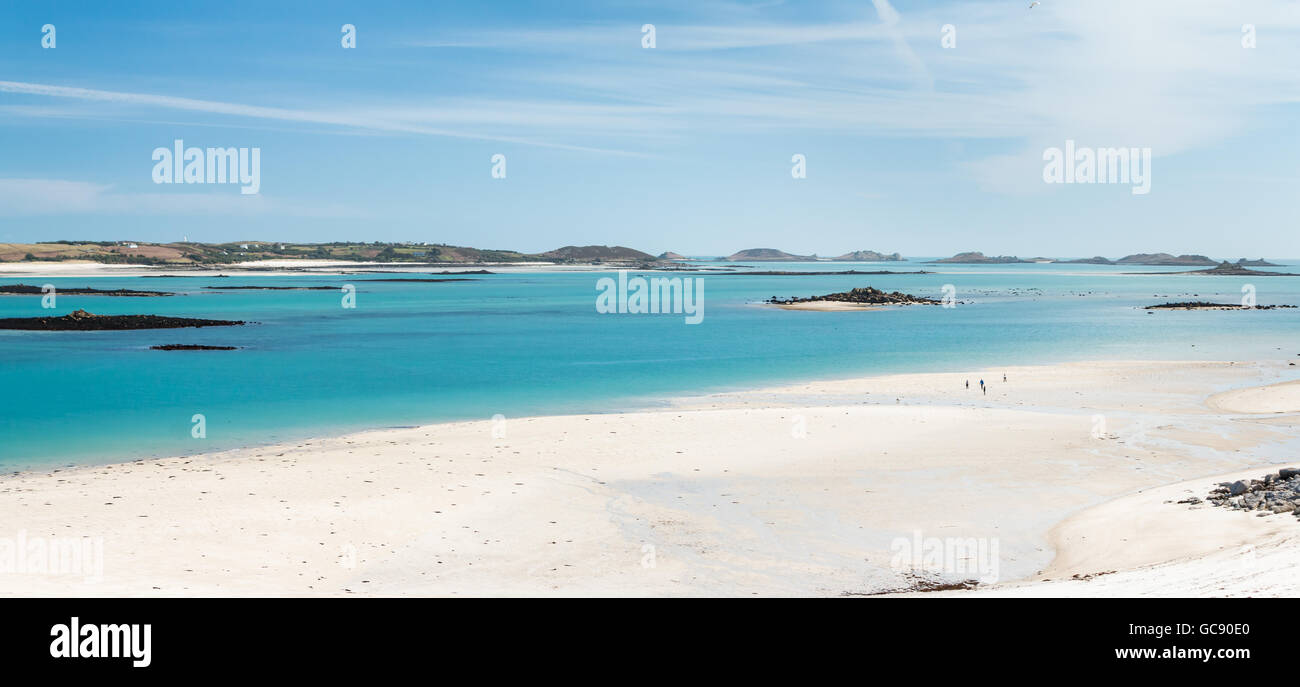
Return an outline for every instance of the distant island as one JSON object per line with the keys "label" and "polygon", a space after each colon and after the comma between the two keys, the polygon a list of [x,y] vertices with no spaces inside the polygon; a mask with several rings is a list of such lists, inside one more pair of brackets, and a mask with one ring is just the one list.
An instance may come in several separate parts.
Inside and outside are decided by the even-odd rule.
{"label": "distant island", "polygon": [[931,261],[931,264],[993,264],[1026,263],[1031,261],[1021,259],[1014,256],[1002,256],[992,257],[986,256],[981,252],[973,251],[960,253],[952,257]]}
{"label": "distant island", "polygon": [[853,251],[830,259],[833,261],[876,262],[902,261],[903,259],[900,254],[896,252],[888,255],[868,250]]}
{"label": "distant island", "polygon": [[1120,265],[1135,264],[1139,265],[1156,266],[1166,265],[1173,266],[1215,266],[1217,262],[1203,255],[1182,255],[1176,256],[1166,253],[1157,253],[1153,254],[1134,254],[1119,259],[1114,263]]}
{"label": "distant island", "polygon": [[755,248],[738,251],[722,259],[726,261],[809,261],[816,260],[816,256],[804,256],[791,254],[777,249],[767,248]]}
{"label": "distant island", "polygon": [[[990,264],[1035,263],[1120,265],[1213,267],[1221,273],[1229,266],[1241,267],[1252,266],[1278,266],[1261,259],[1255,260],[1240,259],[1235,263],[1219,262],[1203,255],[1184,254],[1175,256],[1169,253],[1149,253],[1133,254],[1114,260],[1101,256],[1078,259],[1053,259],[1041,257],[1024,259],[1014,256],[985,256],[982,252],[973,251],[960,253],[952,257],[932,261],[928,264]],[[1251,271],[1250,274],[1264,274]]]}
{"label": "distant island", "polygon": [[1125,274],[1134,275],[1204,275],[1227,276],[1300,276],[1300,274],[1255,270],[1244,267],[1242,262],[1232,263],[1225,261],[1210,269],[1176,272],[1131,272]]}
{"label": "distant island", "polygon": [[820,258],[816,255],[798,255],[771,248],[753,248],[739,251],[722,259],[729,261],[812,261],[827,260],[831,261],[876,262],[900,261],[904,260],[899,253],[883,254],[875,251],[863,250],[854,251],[831,258]]}
{"label": "distant island", "polygon": [[567,246],[533,256],[535,257],[563,263],[590,263],[599,262],[656,261],[655,256],[644,252],[621,246],[604,246],[591,245],[587,246]]}
{"label": "distant island", "polygon": [[[1181,255],[1177,256],[1167,253],[1156,253],[1152,254],[1134,254],[1113,261],[1101,256],[1091,258],[1070,260],[1058,260],[1057,262],[1067,264],[1141,265],[1146,266],[1211,266],[1233,264],[1226,261],[1218,262],[1208,257],[1201,255]],[[1241,257],[1235,264],[1239,266],[1278,266],[1261,259],[1251,261]]]}
{"label": "distant island", "polygon": [[1109,259],[1101,256],[1096,256],[1091,258],[1064,260],[1058,260],[1055,262],[1062,264],[1092,264],[1113,265],[1115,263]]}

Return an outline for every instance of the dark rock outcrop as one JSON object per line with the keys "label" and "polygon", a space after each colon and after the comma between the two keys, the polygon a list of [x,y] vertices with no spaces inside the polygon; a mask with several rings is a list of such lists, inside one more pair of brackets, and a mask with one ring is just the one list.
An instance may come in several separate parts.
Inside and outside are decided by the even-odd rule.
{"label": "dark rock outcrop", "polygon": [[185,344],[168,344],[166,345],[157,345],[149,347],[152,350],[177,351],[198,351],[219,350],[223,351],[238,350],[238,347],[228,346],[197,345]]}
{"label": "dark rock outcrop", "polygon": [[[56,287],[55,295],[95,295],[125,297],[162,297],[176,295],[171,292],[135,290],[129,289],[98,289],[89,287],[69,288]],[[40,295],[44,294],[42,287],[23,284],[15,284],[11,285],[0,285],[0,294],[27,295]]]}
{"label": "dark rock outcrop", "polygon": [[1254,309],[1258,310],[1291,309],[1298,307],[1294,305],[1258,305],[1248,308],[1238,304],[1229,304],[1198,301],[1185,302],[1164,303],[1146,306],[1146,310],[1162,309],[1185,310],[1245,310]]}
{"label": "dark rock outcrop", "polygon": [[0,319],[0,329],[39,331],[80,331],[125,330],[226,326],[236,326],[246,324],[242,321],[217,320],[148,315],[97,315],[81,310],[77,310],[67,315],[60,317],[8,318]]}
{"label": "dark rock outcrop", "polygon": [[333,286],[272,286],[250,285],[248,286],[204,286],[203,288],[209,290],[332,290],[338,290],[339,287]]}

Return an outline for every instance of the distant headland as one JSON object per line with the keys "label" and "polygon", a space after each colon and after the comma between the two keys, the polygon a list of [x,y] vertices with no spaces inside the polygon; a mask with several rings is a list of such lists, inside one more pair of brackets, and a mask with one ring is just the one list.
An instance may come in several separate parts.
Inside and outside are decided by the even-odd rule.
{"label": "distant headland", "polygon": [[830,261],[875,262],[902,261],[903,257],[899,253],[885,254],[868,250],[859,250],[828,258],[821,258],[816,255],[798,255],[771,248],[753,248],[739,251],[722,259],[729,261],[819,261],[826,260]]}
{"label": "distant headland", "polygon": [[[203,270],[235,265],[255,270],[257,262],[271,262],[291,271],[296,260],[306,265],[321,262],[444,266],[508,264],[575,265],[672,269],[703,269],[688,264],[701,261],[736,262],[898,262],[909,260],[897,252],[887,253],[871,250],[855,250],[831,257],[793,253],[774,248],[749,248],[719,257],[692,257],[672,250],[655,254],[620,245],[569,245],[538,253],[501,249],[485,249],[430,242],[351,242],[306,243],[250,241],[219,243],[190,242],[154,243],[131,241],[74,241],[62,240],[32,243],[0,243],[0,263],[88,262],[110,265],[154,266]],[[978,251],[965,251],[949,257],[926,260],[927,264],[986,265],[1033,263],[1156,266],[1180,266],[1214,268],[1214,274],[1227,274],[1223,265],[1243,268],[1278,266],[1264,259],[1217,260],[1201,254],[1137,253],[1115,259],[1099,256],[1088,258],[1021,257],[1013,255],[988,255]]]}
{"label": "distant headland", "polygon": [[1168,253],[1145,253],[1133,254],[1114,260],[1101,256],[1078,259],[1055,259],[1039,257],[1024,259],[1014,256],[987,256],[977,251],[957,253],[952,257],[930,261],[934,264],[993,264],[1026,263],[1088,264],[1111,265],[1170,266],[1212,267],[1221,271],[1228,269],[1224,266],[1247,267],[1278,266],[1263,259],[1251,260],[1242,257],[1235,263],[1224,261],[1217,261],[1206,256],[1190,254],[1176,255]]}

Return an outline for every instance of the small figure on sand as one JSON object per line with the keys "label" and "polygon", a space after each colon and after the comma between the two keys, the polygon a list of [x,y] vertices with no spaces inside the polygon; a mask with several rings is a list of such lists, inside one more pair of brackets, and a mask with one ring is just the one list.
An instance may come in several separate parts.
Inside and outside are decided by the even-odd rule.
{"label": "small figure on sand", "polygon": [[1004,372],[1002,376],[1004,382],[1008,381],[1007,380],[1006,374]]}
{"label": "small figure on sand", "polygon": [[970,386],[968,378],[965,382],[965,387],[968,391],[970,387]]}
{"label": "small figure on sand", "polygon": [[980,379],[979,383],[982,391],[985,395],[987,394],[987,390],[985,386],[985,383],[983,379]]}

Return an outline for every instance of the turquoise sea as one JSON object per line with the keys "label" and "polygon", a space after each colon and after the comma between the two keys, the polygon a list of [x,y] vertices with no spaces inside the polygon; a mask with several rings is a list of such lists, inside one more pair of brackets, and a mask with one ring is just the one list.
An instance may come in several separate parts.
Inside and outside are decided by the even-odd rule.
{"label": "turquoise sea", "polygon": [[[933,372],[1087,359],[1292,359],[1300,363],[1300,310],[1147,313],[1141,306],[1174,299],[1240,303],[1244,284],[1254,285],[1259,304],[1300,304],[1300,277],[1227,277],[1123,274],[1194,269],[1047,264],[936,267],[918,259],[901,263],[754,263],[751,271],[930,270],[922,275],[747,276],[734,274],[656,274],[704,279],[704,320],[688,326],[680,314],[600,314],[595,310],[596,281],[614,272],[563,272],[466,275],[469,281],[437,283],[365,281],[386,278],[438,278],[428,273],[150,278],[3,278],[0,283],[174,291],[181,295],[159,299],[58,295],[56,310],[41,309],[41,296],[0,296],[0,317],[59,316],[80,308],[98,314],[142,313],[252,321],[244,327],[106,332],[0,332],[0,468],[11,470],[189,454],[363,429],[504,416],[610,412],[662,405],[667,397],[796,381],[897,372]],[[756,304],[769,297],[807,296],[869,286],[941,299],[945,283],[956,288],[957,308],[913,307],[866,313],[789,312]],[[204,286],[337,286],[356,285],[356,308],[342,308],[340,291],[212,291]],[[174,352],[148,350],[151,345],[176,343],[240,346],[238,351]],[[191,438],[191,417],[206,417],[206,439]],[[1261,269],[1300,272],[1300,260],[1273,260],[1287,266]]]}

